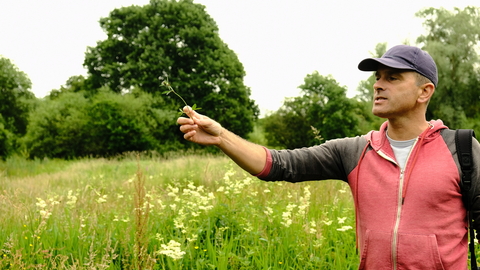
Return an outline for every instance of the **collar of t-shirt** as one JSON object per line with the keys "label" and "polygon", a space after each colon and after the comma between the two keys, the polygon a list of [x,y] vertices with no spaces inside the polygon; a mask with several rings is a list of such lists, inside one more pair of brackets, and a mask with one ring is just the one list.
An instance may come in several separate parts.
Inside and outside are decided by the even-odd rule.
{"label": "collar of t-shirt", "polygon": [[389,137],[387,132],[387,138],[391,146],[398,164],[403,171],[404,167],[408,156],[411,149],[416,139],[416,138],[409,140],[404,141],[400,141],[394,140]]}

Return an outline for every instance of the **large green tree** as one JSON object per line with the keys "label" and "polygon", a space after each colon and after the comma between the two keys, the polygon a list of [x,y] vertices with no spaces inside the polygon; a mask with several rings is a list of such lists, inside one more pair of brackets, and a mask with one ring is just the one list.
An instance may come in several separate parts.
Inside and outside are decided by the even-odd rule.
{"label": "large green tree", "polygon": [[[374,91],[373,86],[376,81],[375,75],[372,71],[372,73],[367,79],[360,82],[357,88],[358,93],[355,97],[358,101],[361,115],[363,116],[360,122],[361,133],[365,133],[371,130],[376,130],[386,120],[376,116],[372,114],[373,97]],[[374,52],[371,52],[371,57],[375,58],[379,58],[386,52],[387,48],[387,43],[380,43],[376,45]]]}
{"label": "large green tree", "polygon": [[31,82],[26,73],[20,70],[8,59],[0,56],[0,113],[5,121],[7,126],[13,133],[24,134],[26,130],[27,122],[27,116],[29,108],[29,104],[28,100],[31,100],[35,98],[34,94],[30,91],[31,86]]}
{"label": "large green tree", "polygon": [[35,99],[34,94],[29,90],[31,87],[31,82],[27,75],[22,71],[21,71],[8,59],[0,56],[0,157],[4,157],[13,150],[17,138],[25,134],[28,121],[28,113],[32,105],[31,101]]}
{"label": "large green tree", "polygon": [[[131,6],[113,10],[109,16],[100,20],[100,25],[107,34],[108,38],[97,43],[96,47],[91,47],[87,50],[84,64],[88,69],[90,75],[86,82],[92,90],[105,86],[118,93],[129,92],[132,88],[137,87],[148,93],[160,93],[166,90],[160,83],[168,79],[173,88],[191,105],[196,104],[202,108],[202,113],[209,115],[240,136],[244,136],[253,129],[253,121],[257,118],[258,108],[250,98],[250,89],[243,84],[245,73],[243,66],[234,52],[220,39],[215,21],[207,14],[203,5],[196,4],[191,0],[151,0],[149,4],[142,6]],[[178,107],[183,106],[179,100],[170,98]]]}
{"label": "large green tree", "polygon": [[444,9],[427,8],[418,12],[417,16],[425,19],[424,24],[427,30],[427,34],[420,36],[417,40],[432,56],[436,62],[438,68],[439,82],[428,108],[427,117],[432,118],[441,118],[451,128],[473,128],[480,129],[480,60],[479,56],[480,24],[480,7],[467,7],[463,10],[456,8],[452,11]]}
{"label": "large green tree", "polygon": [[337,81],[330,76],[322,76],[317,72],[313,72],[305,77],[304,84],[300,85],[301,95],[298,97],[287,99],[279,110],[265,118],[265,127],[266,137],[270,145],[283,147],[291,149],[295,148],[315,145],[325,140],[342,137],[358,135],[359,133],[358,124],[359,120],[358,113],[359,107],[356,101],[346,96],[347,89],[339,85]]}

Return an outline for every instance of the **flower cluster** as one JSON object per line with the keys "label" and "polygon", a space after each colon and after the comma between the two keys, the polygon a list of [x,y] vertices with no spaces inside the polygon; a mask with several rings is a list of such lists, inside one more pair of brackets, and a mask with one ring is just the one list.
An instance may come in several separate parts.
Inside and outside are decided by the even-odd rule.
{"label": "flower cluster", "polygon": [[156,253],[161,254],[168,256],[175,260],[182,259],[186,252],[181,250],[181,244],[173,240],[170,240],[168,244],[161,244],[161,249]]}
{"label": "flower cluster", "polygon": [[181,192],[180,188],[168,185],[167,189],[168,191],[167,196],[171,197],[173,202],[169,205],[171,210],[175,212],[175,216],[173,220],[176,229],[180,229],[182,233],[186,233],[188,225],[187,222],[195,222],[198,217],[203,213],[207,212],[213,208],[213,201],[215,198],[213,192],[207,192],[203,186],[196,186],[191,182],[189,182],[186,189],[185,187]]}
{"label": "flower cluster", "polygon": [[233,180],[229,178],[235,174],[234,168],[230,168],[225,174],[221,183],[221,185],[217,190],[217,192],[220,192],[225,194],[226,195],[230,195],[241,194],[244,190],[246,187],[250,186],[253,181],[252,177],[247,177],[242,180]]}
{"label": "flower cluster", "polygon": [[37,201],[36,206],[38,207],[39,211],[40,214],[43,219],[48,219],[52,214],[52,213],[54,206],[60,203],[57,199],[58,199],[58,196],[53,196],[55,197],[51,197],[46,200],[44,200],[41,198],[37,198]]}

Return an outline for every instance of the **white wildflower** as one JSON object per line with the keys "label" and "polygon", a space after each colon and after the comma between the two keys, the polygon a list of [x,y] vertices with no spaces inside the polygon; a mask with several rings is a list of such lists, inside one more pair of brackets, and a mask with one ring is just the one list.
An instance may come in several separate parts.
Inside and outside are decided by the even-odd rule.
{"label": "white wildflower", "polygon": [[196,234],[192,234],[191,238],[187,237],[187,241],[189,242],[193,242],[197,240],[198,239],[198,235]]}
{"label": "white wildflower", "polygon": [[155,238],[155,239],[159,241],[163,241],[164,238],[160,235],[162,234],[156,233]]}
{"label": "white wildflower", "polygon": [[283,212],[282,217],[283,221],[280,223],[282,224],[286,227],[289,227],[293,222],[291,218],[291,212],[287,211],[288,212]]}
{"label": "white wildflower", "polygon": [[273,214],[273,209],[270,207],[266,207],[266,211],[265,209],[264,213],[269,216]]}
{"label": "white wildflower", "polygon": [[73,195],[73,191],[71,190],[69,190],[67,196],[67,200],[66,204],[70,206],[74,206],[76,204],[77,200],[77,199],[76,195]]}
{"label": "white wildflower", "polygon": [[42,217],[43,218],[48,219],[51,215],[52,214],[48,211],[44,210],[40,210],[40,214]]}
{"label": "white wildflower", "polygon": [[350,230],[353,228],[350,226],[344,226],[342,227],[337,229],[337,231],[345,231]]}
{"label": "white wildflower", "polygon": [[348,218],[346,217],[337,217],[338,223],[341,224],[345,223],[345,220]]}
{"label": "white wildflower", "polygon": [[162,254],[167,256],[175,260],[180,259],[182,259],[186,252],[181,250],[181,244],[173,240],[170,240],[170,241],[167,245],[163,244],[161,244],[161,250],[157,251],[158,254]]}
{"label": "white wildflower", "polygon": [[316,227],[316,222],[312,220],[312,221],[309,222],[309,233],[311,234],[315,234],[317,232]]}
{"label": "white wildflower", "polygon": [[107,196],[106,194],[102,196],[95,201],[100,204],[103,203],[104,203],[108,200],[106,200],[108,196],[108,194]]}
{"label": "white wildflower", "polygon": [[244,227],[243,229],[247,232],[251,232],[253,229],[253,227],[251,223],[250,222],[246,222],[244,225],[243,223]]}
{"label": "white wildflower", "polygon": [[332,224],[333,221],[329,220],[330,219],[328,219],[322,220],[323,223],[328,226]]}
{"label": "white wildflower", "polygon": [[47,206],[46,202],[42,199],[41,198],[37,198],[37,202],[36,205],[40,208],[45,208]]}

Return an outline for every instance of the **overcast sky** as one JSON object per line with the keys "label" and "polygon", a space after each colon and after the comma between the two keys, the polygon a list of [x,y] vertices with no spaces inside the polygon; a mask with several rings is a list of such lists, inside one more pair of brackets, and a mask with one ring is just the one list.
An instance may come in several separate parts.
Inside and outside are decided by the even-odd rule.
{"label": "overcast sky", "polygon": [[[368,57],[378,43],[388,41],[388,48],[409,39],[412,45],[418,36],[424,33],[422,21],[413,15],[424,7],[443,7],[450,10],[454,7],[479,6],[479,0],[426,0],[408,1],[352,0],[234,0],[194,0],[206,6],[206,10],[218,24],[220,36],[238,56],[246,71],[245,84],[252,89],[252,97],[264,112],[277,110],[282,104],[285,97],[298,96],[298,88],[307,74],[317,71],[322,75],[332,75],[340,84],[349,87],[349,96],[353,96],[358,83],[371,75],[357,70],[358,62]],[[31,78],[33,85],[32,90],[37,97],[44,97],[53,89],[58,89],[70,76],[87,74],[82,65],[87,46],[95,46],[98,40],[103,40],[107,37],[98,24],[99,18],[108,16],[111,10],[123,6],[148,4],[149,0],[45,0],[41,1],[27,0],[0,0],[0,55],[10,59]]]}

